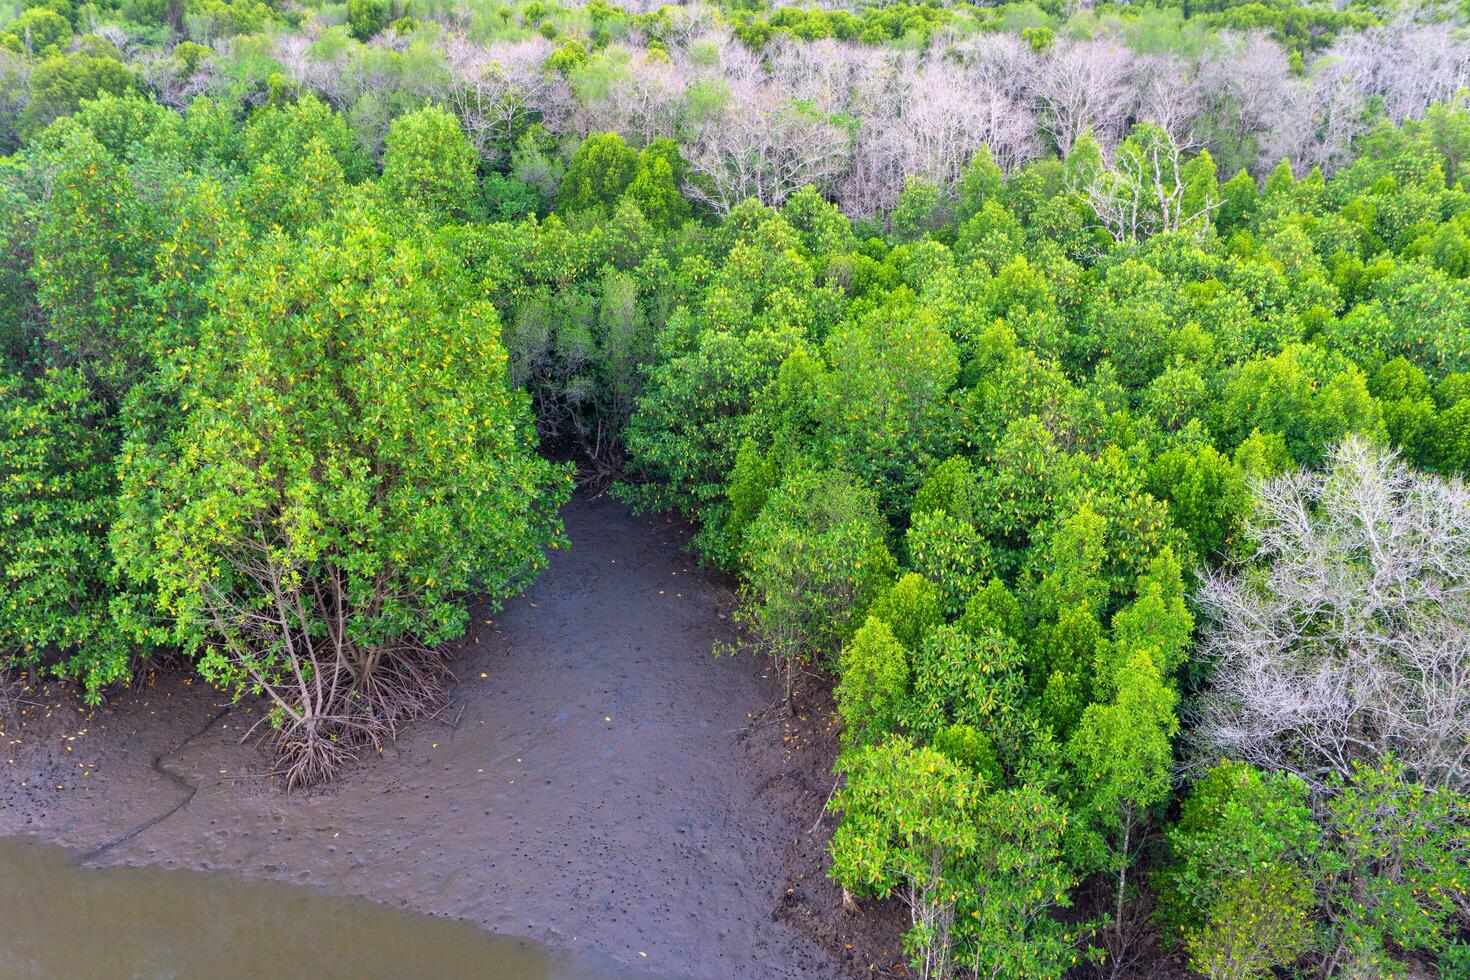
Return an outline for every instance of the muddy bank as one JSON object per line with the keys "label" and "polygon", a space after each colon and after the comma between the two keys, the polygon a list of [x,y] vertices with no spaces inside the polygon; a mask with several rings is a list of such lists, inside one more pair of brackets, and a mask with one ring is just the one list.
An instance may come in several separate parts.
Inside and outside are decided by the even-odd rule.
{"label": "muddy bank", "polygon": [[4,730],[6,779],[0,793],[0,833],[30,833],[92,854],[90,864],[155,864],[295,882],[474,922],[499,934],[526,937],[562,949],[591,948],[656,976],[837,977],[886,969],[897,959],[890,912],[845,917],[819,867],[829,826],[816,819],[831,787],[829,722],[823,704],[811,703],[793,720],[774,710],[780,689],[753,657],[713,659],[710,647],[729,636],[729,584],[700,572],[683,548],[688,529],[667,519],[635,517],[614,501],[578,499],[565,512],[572,549],[557,555],[537,584],[495,618],[480,614],[453,666],[459,679],[447,709],[321,792],[283,796],[256,748],[237,741],[256,716],[200,683],[168,676],[88,712],[57,690],[27,692],[24,713]]}

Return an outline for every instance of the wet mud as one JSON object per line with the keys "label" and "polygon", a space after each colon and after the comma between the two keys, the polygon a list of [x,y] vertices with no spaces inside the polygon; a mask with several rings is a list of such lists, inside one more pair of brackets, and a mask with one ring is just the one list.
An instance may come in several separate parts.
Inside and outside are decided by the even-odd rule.
{"label": "wet mud", "polygon": [[0,787],[0,834],[29,834],[69,847],[89,865],[157,865],[292,882],[475,923],[499,935],[525,938],[562,950],[585,949],[658,977],[844,977],[898,972],[895,910],[880,906],[845,914],[837,890],[822,876],[833,739],[830,703],[817,683],[792,715],[779,704],[780,688],[756,657],[713,658],[715,642],[732,639],[730,583],[700,570],[686,549],[688,527],[666,518],[634,516],[614,500],[578,498],[564,512],[572,548],[557,554],[536,584],[494,617],[480,610],[452,665],[458,680],[442,713],[411,728],[381,755],[361,760],[323,791],[283,795],[259,749],[239,738],[257,718],[258,706],[233,704],[206,684],[167,674],[92,711],[58,688],[25,691],[0,740],[6,777]]}

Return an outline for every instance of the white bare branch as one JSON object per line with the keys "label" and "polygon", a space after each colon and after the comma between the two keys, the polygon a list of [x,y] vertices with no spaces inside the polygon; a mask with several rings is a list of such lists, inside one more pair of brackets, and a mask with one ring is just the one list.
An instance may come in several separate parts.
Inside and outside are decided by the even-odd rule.
{"label": "white bare branch", "polygon": [[1248,566],[1208,576],[1197,596],[1209,619],[1202,652],[1215,665],[1212,683],[1195,707],[1197,749],[1204,755],[1226,754],[1268,769],[1291,771],[1319,789],[1332,774],[1349,774],[1354,763],[1376,764],[1392,754],[1406,766],[1411,777],[1431,786],[1463,791],[1470,786],[1470,491],[1463,482],[1416,473],[1388,452],[1354,436],[1337,448],[1326,471],[1297,473],[1266,482],[1257,488],[1259,513],[1252,532],[1258,554]]}

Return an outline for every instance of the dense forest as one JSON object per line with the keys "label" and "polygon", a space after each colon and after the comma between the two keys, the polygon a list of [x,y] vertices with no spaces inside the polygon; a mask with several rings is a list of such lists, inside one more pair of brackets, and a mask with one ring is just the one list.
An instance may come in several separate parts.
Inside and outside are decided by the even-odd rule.
{"label": "dense forest", "polygon": [[742,647],[774,662],[794,699],[805,685],[834,683],[842,730],[829,871],[853,901],[900,900],[913,912],[906,947],[920,977],[1132,976],[1168,948],[1206,977],[1470,975],[1470,109],[1470,42],[1458,10],[1214,0],[1107,5],[898,3],[842,9],[696,4],[639,12],[604,3],[198,0],[16,0],[0,17],[0,379],[0,660],[5,676],[73,680],[94,703],[147,669],[186,670],[271,706],[263,734],[295,786],[319,781],[440,702],[471,598],[514,596],[566,541],[556,513],[580,480],[697,523],[699,558],[739,578]]}

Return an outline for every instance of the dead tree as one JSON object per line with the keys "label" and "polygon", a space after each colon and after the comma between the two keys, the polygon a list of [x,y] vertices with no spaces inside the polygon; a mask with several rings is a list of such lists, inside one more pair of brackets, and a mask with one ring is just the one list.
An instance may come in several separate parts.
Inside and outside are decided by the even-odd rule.
{"label": "dead tree", "polygon": [[1470,491],[1463,482],[1414,472],[1390,452],[1354,436],[1337,448],[1324,472],[1295,472],[1257,487],[1258,515],[1251,530],[1257,554],[1247,564],[1208,575],[1197,597],[1208,617],[1201,652],[1214,669],[1211,685],[1194,707],[1196,749],[1202,758],[1227,756],[1298,775],[1319,792],[1334,775],[1348,776],[1356,763],[1376,765],[1392,754],[1422,784],[1463,792],[1470,786]]}

